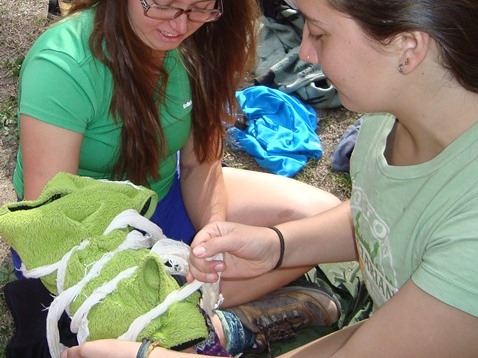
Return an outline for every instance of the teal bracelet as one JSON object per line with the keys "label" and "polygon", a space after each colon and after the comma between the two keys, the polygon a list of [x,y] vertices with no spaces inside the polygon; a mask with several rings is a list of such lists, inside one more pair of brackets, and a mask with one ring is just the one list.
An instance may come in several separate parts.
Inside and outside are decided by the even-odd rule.
{"label": "teal bracelet", "polygon": [[148,358],[152,350],[158,346],[158,344],[153,342],[150,340],[146,338],[144,338],[141,345],[140,346],[136,356],[136,358]]}

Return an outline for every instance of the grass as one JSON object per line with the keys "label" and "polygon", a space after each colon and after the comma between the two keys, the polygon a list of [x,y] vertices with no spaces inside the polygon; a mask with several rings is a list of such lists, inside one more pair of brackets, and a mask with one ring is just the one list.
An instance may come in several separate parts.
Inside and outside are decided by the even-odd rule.
{"label": "grass", "polygon": [[3,140],[10,142],[18,140],[17,112],[16,98],[11,98],[5,103],[0,103],[0,134]]}
{"label": "grass", "polygon": [[[5,100],[0,103],[0,136],[9,143],[18,139],[17,112],[17,96],[11,95]],[[20,55],[12,61],[7,58],[2,65],[3,69],[8,70],[6,75],[11,78],[18,79],[24,59],[24,55]]]}
{"label": "grass", "polygon": [[3,67],[6,69],[10,70],[15,77],[19,77],[22,64],[25,58],[23,55],[20,55],[12,62],[8,59],[4,62]]}

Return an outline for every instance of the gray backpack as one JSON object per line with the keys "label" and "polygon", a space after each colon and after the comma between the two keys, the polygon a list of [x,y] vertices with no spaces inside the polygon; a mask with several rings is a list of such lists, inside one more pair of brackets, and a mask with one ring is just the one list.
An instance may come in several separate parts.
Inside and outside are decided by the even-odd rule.
{"label": "gray backpack", "polygon": [[260,38],[258,52],[258,60],[254,75],[255,84],[274,88],[298,98],[303,102],[312,106],[317,109],[337,108],[341,105],[337,91],[330,83],[319,66],[306,63],[299,58],[299,51],[304,23],[304,19],[295,6],[293,0],[261,0],[263,15],[261,19]]}

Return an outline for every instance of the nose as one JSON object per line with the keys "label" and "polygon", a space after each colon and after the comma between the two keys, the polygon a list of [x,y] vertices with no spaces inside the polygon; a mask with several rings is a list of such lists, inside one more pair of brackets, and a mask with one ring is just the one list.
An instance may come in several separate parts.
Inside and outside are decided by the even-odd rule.
{"label": "nose", "polygon": [[319,60],[317,51],[316,50],[312,44],[308,41],[306,36],[304,36],[300,45],[299,52],[299,57],[302,61],[314,64],[317,64]]}
{"label": "nose", "polygon": [[170,20],[171,23],[171,27],[175,30],[180,34],[184,34],[187,30],[188,24],[188,17],[186,13],[182,13],[181,15],[174,19]]}
{"label": "nose", "polygon": [[306,32],[306,28],[304,28],[304,31],[299,51],[299,56],[301,60],[305,62],[314,64],[318,63],[318,55],[313,45],[308,40],[308,35]]}
{"label": "nose", "polygon": [[317,56],[316,52],[302,42],[300,47],[299,54],[300,59],[305,62],[314,64],[317,63]]}

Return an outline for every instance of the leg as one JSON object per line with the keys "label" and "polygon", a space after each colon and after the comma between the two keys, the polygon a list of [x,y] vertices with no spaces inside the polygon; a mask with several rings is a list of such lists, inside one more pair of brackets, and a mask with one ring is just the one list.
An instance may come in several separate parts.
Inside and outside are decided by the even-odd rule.
{"label": "leg", "polygon": [[341,201],[333,195],[320,189],[296,180],[272,174],[233,168],[223,168],[226,190],[228,197],[227,220],[253,225],[269,226],[314,215],[338,205]]}
{"label": "leg", "polygon": [[[339,301],[326,290],[304,280],[299,286],[288,286],[274,291],[258,300],[226,310],[221,309],[216,311],[217,316],[212,319],[219,340],[228,351],[234,356],[241,352],[253,352],[258,353],[271,350],[270,344],[295,337],[299,330],[310,327],[322,327],[320,334],[325,334],[334,330],[334,326],[341,314],[341,307]],[[313,339],[304,337],[306,341]]]}
{"label": "leg", "polygon": [[[223,168],[224,178],[228,197],[227,220],[253,225],[269,226],[314,215],[338,205],[341,201],[331,194],[317,188],[295,180],[271,174],[231,168]],[[280,269],[259,277],[247,280],[223,281],[223,287],[222,291],[225,298],[224,307],[230,307],[256,299],[292,281],[310,269],[310,267],[299,267],[291,269]]]}

